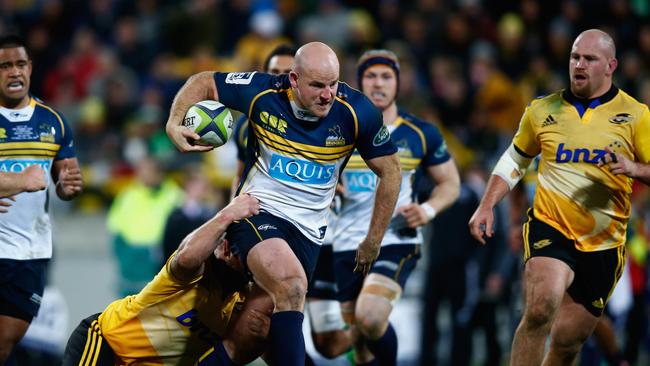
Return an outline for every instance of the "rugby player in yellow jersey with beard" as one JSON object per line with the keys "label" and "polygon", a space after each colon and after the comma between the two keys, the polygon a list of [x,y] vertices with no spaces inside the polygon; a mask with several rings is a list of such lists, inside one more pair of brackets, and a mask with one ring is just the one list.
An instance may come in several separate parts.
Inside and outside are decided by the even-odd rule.
{"label": "rugby player in yellow jersey with beard", "polygon": [[229,246],[222,238],[227,227],[234,221],[246,218],[259,212],[259,201],[251,196],[245,194],[239,196],[207,222],[186,237],[158,274],[140,293],[117,300],[109,305],[103,312],[84,319],[72,333],[65,351],[62,365],[94,365],[98,366],[129,365],[240,365],[251,361],[262,353],[273,307],[272,299],[258,288],[247,291],[247,282],[238,258],[229,254]]}
{"label": "rugby player in yellow jersey with beard", "polygon": [[[484,245],[484,238],[493,236],[493,207],[518,183],[533,157],[540,155],[537,190],[523,230],[525,271],[524,276],[524,313],[513,340],[510,365],[573,365],[583,344],[593,331],[624,268],[626,227],[630,214],[630,198],[633,178],[650,185],[650,114],[647,107],[613,85],[612,76],[618,64],[613,40],[607,33],[592,28],[580,34],[573,43],[569,63],[570,88],[532,101],[525,111],[512,143],[495,167],[480,204],[469,223],[471,234]],[[546,338],[551,335],[550,349],[544,354]]]}

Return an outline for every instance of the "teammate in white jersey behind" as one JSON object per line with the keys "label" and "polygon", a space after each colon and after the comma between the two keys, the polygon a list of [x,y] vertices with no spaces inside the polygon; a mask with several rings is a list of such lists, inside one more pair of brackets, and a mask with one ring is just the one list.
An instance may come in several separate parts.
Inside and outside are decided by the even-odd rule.
{"label": "teammate in white jersey behind", "polygon": [[235,245],[242,262],[258,284],[270,294],[274,301],[275,309],[271,319],[270,337],[271,363],[284,366],[305,365],[305,346],[302,332],[303,310],[308,282],[312,275],[327,226],[328,209],[332,201],[340,172],[355,147],[368,165],[381,179],[377,187],[377,201],[372,214],[370,229],[365,237],[359,239],[356,255],[356,270],[366,273],[379,254],[380,244],[394,208],[399,188],[400,170],[395,148],[383,123],[379,112],[365,96],[339,81],[339,62],[334,52],[325,43],[313,42],[303,46],[296,52],[294,65],[289,75],[273,75],[252,72],[234,73],[204,72],[191,77],[175,97],[166,127],[169,137],[180,151],[206,151],[211,148],[192,144],[199,136],[181,125],[183,116],[192,104],[205,99],[218,100],[228,107],[245,113],[249,119],[249,133],[247,160],[238,193],[247,193],[259,199],[261,210],[259,214],[230,225],[227,236]]}
{"label": "teammate in white jersey behind", "polygon": [[[391,139],[397,147],[402,169],[399,197],[391,222],[381,244],[381,252],[367,277],[352,273],[356,245],[367,233],[371,208],[380,197],[374,195],[377,178],[356,154],[352,156],[342,176],[344,191],[343,204],[334,233],[335,272],[344,320],[363,335],[355,344],[355,355],[357,364],[370,365],[395,365],[397,360],[397,339],[393,328],[388,320],[395,301],[400,297],[406,281],[420,256],[421,233],[418,228],[426,224],[455,201],[459,194],[460,180],[456,165],[448,153],[444,140],[436,127],[398,110],[396,102],[399,83],[399,64],[397,56],[389,50],[370,50],[359,58],[357,72],[360,88],[383,113],[383,121],[391,132]],[[433,179],[436,185],[429,199],[420,205],[413,201],[413,179],[417,169],[421,169]]]}
{"label": "teammate in white jersey behind", "polygon": [[[29,95],[32,62],[24,42],[17,36],[7,35],[0,38],[0,169],[3,173],[0,181],[16,178],[12,174],[19,173],[29,180],[35,179],[33,186],[23,187],[20,191],[10,190],[4,194],[13,195],[13,202],[5,200],[12,206],[3,205],[6,211],[0,219],[0,365],[4,364],[14,346],[24,335],[31,321],[38,311],[45,284],[45,269],[52,253],[52,237],[48,208],[47,190],[41,190],[53,182],[56,186],[56,192],[59,198],[69,201],[82,191],[82,178],[73,149],[72,131],[63,117],[51,108]],[[43,171],[48,172],[51,178],[43,177]]]}

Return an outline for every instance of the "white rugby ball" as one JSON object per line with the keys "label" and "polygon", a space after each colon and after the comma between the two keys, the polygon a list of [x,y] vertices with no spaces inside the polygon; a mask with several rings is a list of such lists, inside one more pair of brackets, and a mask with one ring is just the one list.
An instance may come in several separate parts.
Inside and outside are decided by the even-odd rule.
{"label": "white rugby ball", "polygon": [[230,110],[221,103],[213,100],[205,100],[192,105],[187,112],[185,116],[182,125],[197,133],[200,137],[199,144],[208,145],[218,147],[226,143],[232,135],[233,129],[233,118]]}

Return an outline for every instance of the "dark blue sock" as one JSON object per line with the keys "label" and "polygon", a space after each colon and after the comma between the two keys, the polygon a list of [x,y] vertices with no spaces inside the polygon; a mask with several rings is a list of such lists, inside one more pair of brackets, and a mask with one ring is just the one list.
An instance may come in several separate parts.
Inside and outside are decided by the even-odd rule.
{"label": "dark blue sock", "polygon": [[209,354],[198,362],[197,366],[236,366],[230,358],[227,353],[222,342],[212,348],[215,350]]}
{"label": "dark blue sock", "polygon": [[269,336],[272,364],[286,366],[303,366],[305,363],[306,352],[302,330],[302,324],[304,317],[303,313],[296,311],[284,311],[275,313],[271,316],[271,320]]}
{"label": "dark blue sock", "polygon": [[373,354],[381,366],[395,366],[397,362],[397,349],[398,347],[396,334],[390,322],[383,336],[376,340],[366,340],[367,347]]}

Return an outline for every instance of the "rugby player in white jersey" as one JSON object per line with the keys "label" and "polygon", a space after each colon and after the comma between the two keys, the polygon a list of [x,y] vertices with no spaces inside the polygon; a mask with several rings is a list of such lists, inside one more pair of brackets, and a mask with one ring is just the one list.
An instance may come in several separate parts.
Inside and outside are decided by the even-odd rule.
{"label": "rugby player in white jersey", "polygon": [[356,147],[367,164],[382,179],[377,186],[377,199],[367,236],[361,239],[356,254],[356,270],[366,274],[379,253],[380,244],[394,208],[400,183],[400,170],[395,148],[382,121],[381,114],[364,95],[339,81],[339,62],[334,52],[326,44],[314,42],[302,46],[296,53],[294,66],[289,74],[277,76],[253,72],[233,73],[205,72],[192,76],[178,93],[174,101],[166,127],[168,135],[180,151],[206,151],[211,148],[194,144],[199,136],[180,125],[184,116],[191,104],[207,99],[218,100],[228,107],[245,113],[249,119],[249,135],[247,161],[238,193],[248,193],[260,200],[261,213],[229,226],[228,235],[245,267],[257,283],[270,294],[274,301],[275,309],[271,319],[270,340],[271,362],[278,365],[303,365],[306,357],[302,330],[303,310],[308,282],[312,275],[327,226],[328,208],[332,201],[340,172]]}
{"label": "rugby player in white jersey", "polygon": [[[373,205],[382,198],[375,193],[378,178],[355,152],[350,159],[341,180],[344,189],[343,204],[334,233],[334,244],[335,272],[344,320],[361,334],[355,345],[356,363],[367,365],[395,365],[397,360],[397,338],[389,319],[395,301],[400,297],[406,281],[420,256],[422,237],[419,228],[434,218],[436,214],[450,206],[459,195],[460,181],[457,169],[447,150],[444,140],[436,127],[398,109],[396,102],[399,83],[399,63],[395,54],[387,50],[370,50],[359,58],[357,72],[360,88],[382,112],[384,123],[391,132],[391,139],[397,147],[402,170],[399,198],[389,226],[381,244],[381,251],[368,276],[364,277],[351,272],[357,244],[371,228],[367,225]],[[412,185],[415,173],[419,169],[431,176],[436,185],[427,201],[419,205],[414,202]]]}
{"label": "rugby player in white jersey", "polygon": [[[64,200],[70,200],[82,192],[82,176],[75,155],[71,129],[63,117],[51,108],[29,94],[32,62],[24,42],[17,36],[7,35],[0,37],[0,172],[4,173],[0,180],[12,179],[11,174],[22,173],[28,176],[35,175],[38,181],[43,171],[47,172],[45,186],[54,185],[57,196]],[[4,364],[14,346],[24,335],[31,321],[38,311],[42,297],[45,283],[46,267],[52,255],[52,233],[48,209],[49,203],[47,190],[41,190],[44,182],[40,182],[18,194],[15,190],[7,192],[15,199],[0,217],[0,365]]]}

